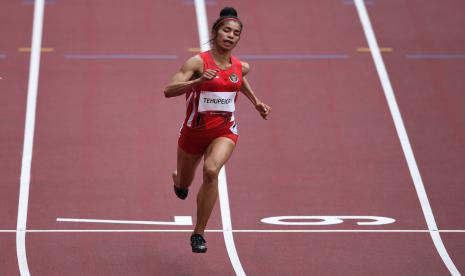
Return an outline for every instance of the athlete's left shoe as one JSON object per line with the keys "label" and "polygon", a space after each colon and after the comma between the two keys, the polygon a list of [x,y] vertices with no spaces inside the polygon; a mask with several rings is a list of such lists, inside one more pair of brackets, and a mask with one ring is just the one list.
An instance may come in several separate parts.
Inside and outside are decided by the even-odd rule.
{"label": "athlete's left shoe", "polygon": [[202,235],[198,234],[192,234],[191,238],[191,242],[192,252],[197,253],[204,253],[207,251],[206,242]]}
{"label": "athlete's left shoe", "polygon": [[190,191],[186,188],[180,188],[175,186],[177,185],[174,185],[174,191],[177,197],[183,200],[188,197],[188,191]]}

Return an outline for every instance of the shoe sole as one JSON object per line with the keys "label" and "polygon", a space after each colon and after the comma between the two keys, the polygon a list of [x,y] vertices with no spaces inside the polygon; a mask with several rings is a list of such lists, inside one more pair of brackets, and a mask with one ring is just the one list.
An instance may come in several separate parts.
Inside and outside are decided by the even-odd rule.
{"label": "shoe sole", "polygon": [[207,252],[207,248],[203,249],[198,249],[192,248],[192,252],[195,253],[206,253]]}

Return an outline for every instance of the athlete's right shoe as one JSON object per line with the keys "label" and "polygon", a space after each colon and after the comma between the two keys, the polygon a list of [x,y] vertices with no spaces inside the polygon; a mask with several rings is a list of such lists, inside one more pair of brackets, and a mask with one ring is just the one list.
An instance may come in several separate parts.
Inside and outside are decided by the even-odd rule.
{"label": "athlete's right shoe", "polygon": [[177,197],[183,200],[188,196],[188,191],[190,191],[186,188],[180,188],[175,186],[177,185],[174,185],[174,191]]}
{"label": "athlete's right shoe", "polygon": [[204,253],[207,251],[206,242],[202,235],[198,234],[192,234],[191,238],[191,242],[192,252],[197,253]]}

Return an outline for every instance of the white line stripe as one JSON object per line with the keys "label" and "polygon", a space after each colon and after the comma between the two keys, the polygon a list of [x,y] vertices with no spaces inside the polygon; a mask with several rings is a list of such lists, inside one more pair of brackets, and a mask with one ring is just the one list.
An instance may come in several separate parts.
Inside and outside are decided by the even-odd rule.
{"label": "white line stripe", "polygon": [[114,220],[92,219],[87,219],[65,218],[57,218],[56,220],[59,222],[69,222],[90,223],[96,223],[119,224],[128,224],[151,225],[167,225],[172,226],[176,225],[179,226],[192,225],[192,220],[191,216],[174,216],[174,221],[169,222],[165,221],[148,221],[126,220]]}
{"label": "white line stripe", "polygon": [[195,7],[197,23],[199,38],[200,48],[202,52],[206,51],[210,49],[210,46],[208,42],[209,40],[209,30],[207,20],[206,8],[205,1],[203,0],[195,0]]}
{"label": "white line stripe", "polygon": [[[224,239],[228,254],[236,275],[246,275],[244,270],[240,262],[234,242],[232,231],[229,202],[227,190],[227,186],[225,168],[224,165],[219,174],[219,190],[220,206],[223,229]],[[195,7],[198,27],[200,47],[202,52],[210,49],[209,40],[209,30],[207,20],[206,8],[204,0],[195,0]]]}
{"label": "white line stripe", "polygon": [[225,168],[224,165],[219,174],[219,188],[220,206],[224,237],[228,254],[234,269],[237,275],[246,275],[244,270],[240,262],[235,245],[232,233],[232,227],[230,213],[227,185]]}
{"label": "white line stripe", "polygon": [[30,178],[35,121],[36,105],[36,101],[38,89],[39,73],[41,48],[42,32],[44,8],[44,0],[36,0],[34,7],[34,15],[30,64],[26,113],[24,138],[22,162],[20,181],[20,188],[18,212],[17,225],[16,241],[18,265],[21,275],[25,276],[30,274],[27,262],[25,240],[27,221],[27,216]]}
{"label": "white line stripe", "polygon": [[[229,232],[238,233],[428,233],[432,232],[449,233],[458,233],[460,234],[465,233],[465,230],[440,230],[436,231],[428,230],[371,230],[349,229],[341,229],[337,230],[323,229],[317,230],[303,229],[299,230],[295,229],[277,229],[273,230],[267,229],[239,229],[233,230],[211,229],[204,232],[217,233]],[[169,233],[183,232],[191,233],[194,229],[33,229],[23,231],[13,230],[0,230],[0,233],[14,233],[18,232],[37,233],[61,233],[74,232],[78,233],[97,232],[133,233],[142,232],[140,233],[149,232],[163,233],[165,232]]]}
{"label": "white line stripe", "polygon": [[399,108],[396,101],[393,89],[390,82],[388,74],[385,67],[367,11],[365,6],[363,0],[354,0],[366,38],[380,79],[397,132],[408,166],[416,191],[420,201],[423,213],[427,223],[428,229],[433,231],[431,234],[432,239],[443,261],[452,275],[460,275],[460,274],[447,252],[439,234],[436,230],[438,230],[433,214],[415,158],[408,137],[401,115]]}
{"label": "white line stripe", "polygon": [[192,125],[193,118],[197,110],[196,104],[196,100],[194,95],[193,97],[194,92],[193,91],[189,97],[188,102],[188,104],[191,99],[193,104],[191,113],[188,120],[186,124],[187,124],[188,127],[191,127]]}

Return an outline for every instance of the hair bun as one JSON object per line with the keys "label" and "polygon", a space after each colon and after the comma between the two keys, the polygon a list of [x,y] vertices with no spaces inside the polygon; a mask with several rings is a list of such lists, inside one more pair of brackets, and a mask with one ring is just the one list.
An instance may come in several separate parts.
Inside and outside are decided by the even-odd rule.
{"label": "hair bun", "polygon": [[220,17],[237,17],[237,11],[232,7],[225,7],[221,10],[220,15]]}

